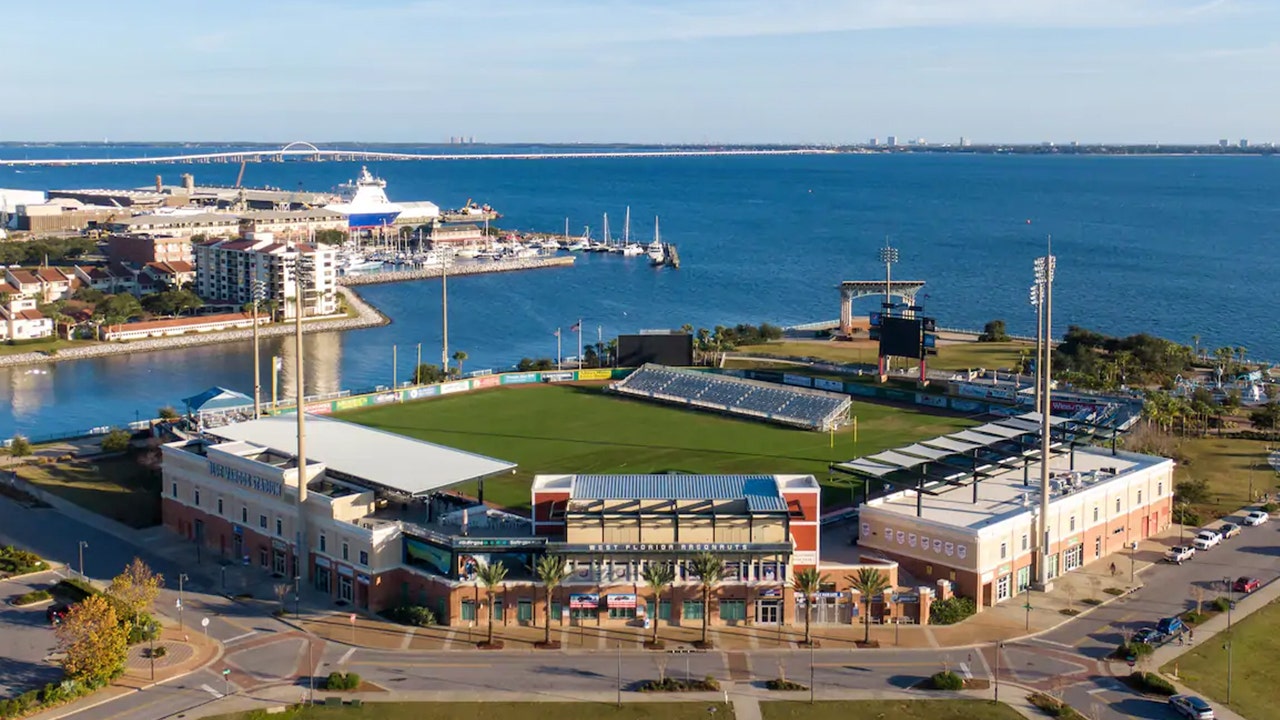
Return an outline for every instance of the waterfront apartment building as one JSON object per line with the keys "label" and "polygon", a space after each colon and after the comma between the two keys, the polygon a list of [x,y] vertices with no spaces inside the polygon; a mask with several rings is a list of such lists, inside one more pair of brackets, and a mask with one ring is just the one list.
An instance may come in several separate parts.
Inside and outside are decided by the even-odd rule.
{"label": "waterfront apartment building", "polygon": [[[163,514],[165,526],[226,559],[291,578],[305,562],[310,585],[334,599],[371,612],[407,603],[430,607],[446,625],[541,624],[548,620],[545,592],[531,569],[545,553],[566,557],[571,575],[550,599],[550,622],[563,625],[700,624],[704,614],[713,625],[796,623],[806,602],[791,589],[797,570],[819,564],[820,492],[814,477],[805,475],[551,475],[534,478],[532,520],[448,491],[458,483],[483,480],[515,471],[513,464],[318,416],[308,420],[306,553],[300,550],[299,474],[294,453],[296,420],[281,415],[211,429],[207,437],[163,446]],[[870,563],[896,588],[899,567],[893,560],[849,555],[850,563],[821,564],[831,580],[814,599],[814,623],[853,622],[861,603],[845,578]],[[711,607],[702,607],[702,584],[689,563],[701,551],[716,554],[725,561],[726,577],[713,588]],[[916,588],[904,602],[891,602],[890,592],[874,600],[872,615],[879,618],[900,614],[927,616],[928,588]],[[659,599],[644,582],[643,569],[654,562],[672,566],[677,580]],[[510,572],[491,603],[477,576],[480,567],[500,561]]]}
{"label": "waterfront apartment building", "polygon": [[[1051,480],[1047,534],[1040,539],[1040,462],[1033,438],[1021,444],[1017,432],[1034,433],[1034,423],[1012,418],[857,461],[869,478],[903,484],[904,473],[916,473],[920,482],[861,505],[858,546],[880,551],[922,581],[949,580],[959,595],[975,598],[980,609],[1011,599],[1035,581],[1040,543],[1047,543],[1047,575],[1051,579],[1099,559],[1131,549],[1136,542],[1166,529],[1173,522],[1173,461],[1166,459],[1074,443],[1058,434],[1050,460]],[[876,463],[898,463],[898,470],[887,471],[869,466]],[[1003,456],[997,448],[1012,452]]]}
{"label": "waterfront apartment building", "polygon": [[138,269],[150,263],[165,262],[192,263],[194,257],[192,243],[190,237],[140,233],[134,234],[112,234],[108,239],[108,258],[111,264]]}
{"label": "waterfront apartment building", "polygon": [[[336,251],[329,246],[277,241],[271,233],[251,233],[246,239],[211,239],[195,245],[195,292],[208,302],[241,305],[252,301],[254,283],[261,283],[263,300],[283,319],[292,319],[296,313],[296,298],[300,285],[303,294],[304,316],[323,316],[338,313]],[[300,275],[298,270],[299,260],[302,266]]]}

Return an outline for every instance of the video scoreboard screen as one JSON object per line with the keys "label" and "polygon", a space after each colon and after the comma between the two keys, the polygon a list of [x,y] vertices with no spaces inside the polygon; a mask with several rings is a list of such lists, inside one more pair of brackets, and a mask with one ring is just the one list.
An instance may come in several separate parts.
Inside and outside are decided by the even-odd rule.
{"label": "video scoreboard screen", "polygon": [[681,367],[693,365],[693,336],[687,333],[665,334],[652,334],[622,335],[618,336],[618,367],[639,367],[647,362],[670,366]]}

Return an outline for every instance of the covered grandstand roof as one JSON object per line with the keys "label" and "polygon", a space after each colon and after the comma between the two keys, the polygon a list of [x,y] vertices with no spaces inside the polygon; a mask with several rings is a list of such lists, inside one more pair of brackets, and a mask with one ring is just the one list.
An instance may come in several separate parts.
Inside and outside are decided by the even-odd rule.
{"label": "covered grandstand roof", "polygon": [[710,499],[746,499],[750,511],[786,511],[786,505],[774,477],[765,475],[686,475],[658,474],[654,475],[575,475],[572,482],[571,499],[605,500],[642,499],[703,500]]}
{"label": "covered grandstand roof", "polygon": [[190,412],[198,413],[219,411],[234,408],[244,407],[253,404],[253,399],[244,394],[218,386],[214,386],[196,395],[183,399],[184,404]]}

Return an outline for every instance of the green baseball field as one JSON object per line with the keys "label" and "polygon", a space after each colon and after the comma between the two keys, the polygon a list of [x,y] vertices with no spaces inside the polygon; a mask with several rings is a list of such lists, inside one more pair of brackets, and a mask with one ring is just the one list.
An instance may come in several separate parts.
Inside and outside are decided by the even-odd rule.
{"label": "green baseball field", "polygon": [[847,503],[852,493],[845,475],[828,479],[828,465],[954,431],[975,424],[964,418],[929,414],[913,409],[854,402],[852,414],[857,417],[857,441],[851,428],[832,434],[793,429],[610,395],[600,386],[568,385],[531,385],[497,388],[342,413],[341,419],[517,463],[517,474],[485,480],[485,500],[511,507],[528,507],[530,479],[538,473],[799,473],[815,475],[825,486],[824,506]]}

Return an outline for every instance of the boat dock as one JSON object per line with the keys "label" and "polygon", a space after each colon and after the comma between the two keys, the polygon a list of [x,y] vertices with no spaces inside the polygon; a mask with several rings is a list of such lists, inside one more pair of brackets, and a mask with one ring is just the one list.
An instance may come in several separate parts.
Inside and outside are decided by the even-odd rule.
{"label": "boat dock", "polygon": [[665,251],[664,264],[675,269],[679,269],[680,265],[680,261],[676,246],[676,245],[668,243],[664,245]]}
{"label": "boat dock", "polygon": [[[452,276],[518,271],[544,268],[573,266],[575,258],[571,256],[549,257],[458,263],[449,265],[447,275]],[[435,278],[444,274],[444,268],[440,264],[412,269],[344,275],[338,278],[338,285],[353,286]]]}

